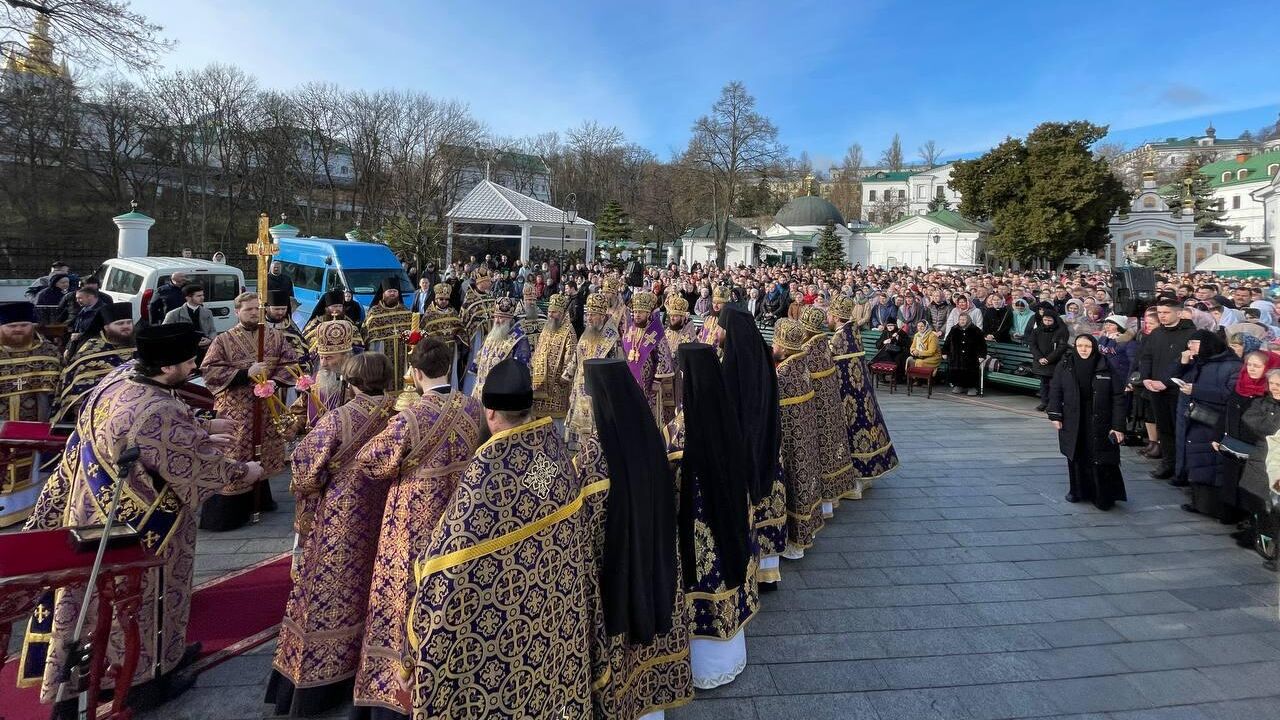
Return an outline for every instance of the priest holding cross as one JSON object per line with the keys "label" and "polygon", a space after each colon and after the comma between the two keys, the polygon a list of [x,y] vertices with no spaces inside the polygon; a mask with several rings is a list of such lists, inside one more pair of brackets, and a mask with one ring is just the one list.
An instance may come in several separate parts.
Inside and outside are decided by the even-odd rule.
{"label": "priest holding cross", "polygon": [[258,260],[258,293],[244,292],[235,299],[236,326],[215,338],[201,366],[207,388],[213,393],[218,417],[232,421],[235,427],[229,458],[240,461],[259,460],[264,468],[263,479],[250,491],[216,496],[205,502],[201,515],[200,528],[215,531],[233,530],[246,524],[260,512],[275,510],[268,479],[284,469],[286,435],[292,421],[276,399],[276,388],[292,385],[301,374],[298,364],[300,360],[283,333],[263,323],[261,299],[267,296],[267,276],[270,259],[279,249],[268,233],[268,217],[264,214],[260,217],[258,242],[247,246],[247,253]]}

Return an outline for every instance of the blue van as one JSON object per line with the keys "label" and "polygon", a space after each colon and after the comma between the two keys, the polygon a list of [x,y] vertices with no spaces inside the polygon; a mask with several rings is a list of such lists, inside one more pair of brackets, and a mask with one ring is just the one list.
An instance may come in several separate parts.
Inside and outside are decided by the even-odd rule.
{"label": "blue van", "polygon": [[295,299],[300,303],[294,315],[299,327],[304,326],[324,293],[333,288],[351,289],[356,302],[367,309],[377,295],[379,287],[386,278],[395,276],[399,280],[402,297],[406,307],[410,307],[414,288],[395,255],[384,245],[366,242],[309,237],[278,239],[280,251],[273,259],[282,263],[282,274],[292,279]]}

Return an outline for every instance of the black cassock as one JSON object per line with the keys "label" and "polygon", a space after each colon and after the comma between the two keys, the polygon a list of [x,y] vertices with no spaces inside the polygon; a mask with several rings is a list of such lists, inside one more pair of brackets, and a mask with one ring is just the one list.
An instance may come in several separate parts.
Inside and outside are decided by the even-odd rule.
{"label": "black cassock", "polygon": [[1089,500],[1100,509],[1110,509],[1116,501],[1127,499],[1120,467],[1120,450],[1108,435],[1113,430],[1123,430],[1126,416],[1123,379],[1114,375],[1105,357],[1099,355],[1088,384],[1089,392],[1083,392],[1076,376],[1076,363],[1086,362],[1070,349],[1058,364],[1051,382],[1048,410],[1049,418],[1064,423],[1059,435],[1060,452],[1067,457],[1071,492],[1078,500]]}

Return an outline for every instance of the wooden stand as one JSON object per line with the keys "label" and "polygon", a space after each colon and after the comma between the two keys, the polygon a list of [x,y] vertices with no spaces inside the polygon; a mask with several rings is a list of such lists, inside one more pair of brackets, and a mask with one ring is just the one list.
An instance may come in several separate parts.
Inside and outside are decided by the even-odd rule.
{"label": "wooden stand", "polygon": [[[110,710],[103,718],[127,720],[132,714],[125,706],[140,654],[138,612],[142,602],[142,582],[145,571],[162,564],[162,560],[135,545],[106,550],[97,585],[95,622],[90,636],[92,655],[90,660],[88,718],[96,720],[97,700],[105,677],[114,678],[115,691]],[[12,623],[29,615],[41,593],[47,588],[82,588],[88,581],[94,560],[94,552],[75,552],[70,529],[57,529],[0,535],[0,646],[8,646]],[[120,662],[107,667],[106,654],[113,616],[124,634],[124,653]],[[7,659],[0,654],[0,668]]]}

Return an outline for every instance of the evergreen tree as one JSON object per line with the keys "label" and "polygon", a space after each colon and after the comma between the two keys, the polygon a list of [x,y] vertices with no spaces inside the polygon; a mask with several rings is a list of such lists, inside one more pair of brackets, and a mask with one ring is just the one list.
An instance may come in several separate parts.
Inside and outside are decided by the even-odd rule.
{"label": "evergreen tree", "polygon": [[596,240],[615,257],[624,243],[630,240],[630,221],[627,213],[616,200],[610,200],[602,210],[596,224]]}
{"label": "evergreen tree", "polygon": [[988,240],[988,254],[1024,262],[1043,258],[1056,263],[1078,249],[1097,251],[1110,240],[1108,224],[1116,211],[1128,205],[1130,197],[1103,157],[1095,157],[1089,149],[1106,134],[1107,127],[1081,121],[1043,123],[1024,139],[1009,138],[977,159],[957,162],[949,185],[961,195],[959,212],[969,218],[990,221],[995,228]]}
{"label": "evergreen tree", "polygon": [[929,213],[940,210],[951,210],[950,206],[944,195],[939,194],[930,200],[927,207]]}
{"label": "evergreen tree", "polygon": [[1201,164],[1197,158],[1191,158],[1179,171],[1174,182],[1168,189],[1164,198],[1173,213],[1181,213],[1184,199],[1189,191],[1194,204],[1194,215],[1198,231],[1209,231],[1222,229],[1220,222],[1223,218],[1224,211],[1218,209],[1216,200],[1212,198],[1211,178],[1200,171]]}
{"label": "evergreen tree", "polygon": [[846,265],[847,261],[843,242],[837,234],[833,223],[828,222],[820,234],[813,262],[815,266],[825,271],[836,270]]}

